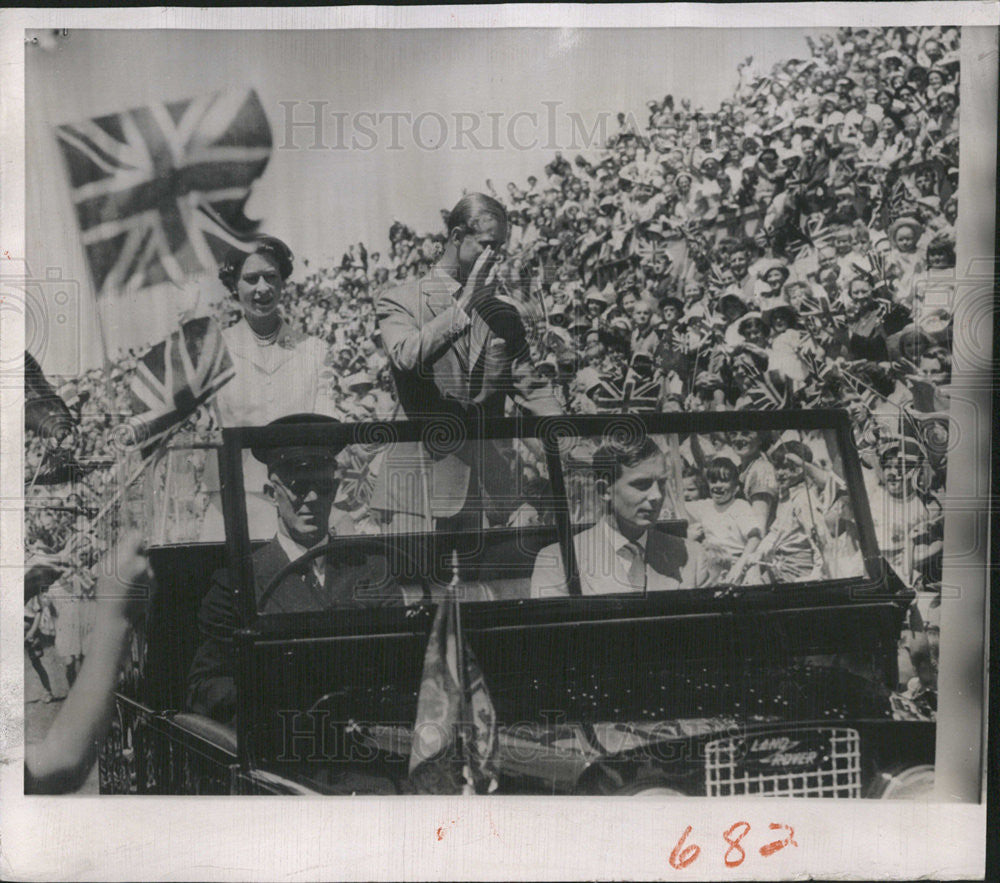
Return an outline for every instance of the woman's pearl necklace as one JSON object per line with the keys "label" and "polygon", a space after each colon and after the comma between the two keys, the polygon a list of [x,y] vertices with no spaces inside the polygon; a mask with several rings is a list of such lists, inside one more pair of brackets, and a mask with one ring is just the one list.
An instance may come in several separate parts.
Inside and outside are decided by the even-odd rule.
{"label": "woman's pearl necklace", "polygon": [[251,328],[253,332],[255,341],[260,346],[267,346],[273,344],[277,339],[281,330],[282,325],[280,321],[273,331],[265,335],[260,334]]}

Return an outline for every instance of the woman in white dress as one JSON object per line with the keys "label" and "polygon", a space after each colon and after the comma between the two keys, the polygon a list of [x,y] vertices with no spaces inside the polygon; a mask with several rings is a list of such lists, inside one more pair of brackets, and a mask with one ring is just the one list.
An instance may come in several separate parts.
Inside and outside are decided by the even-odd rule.
{"label": "woman in white dress", "polygon": [[220,391],[217,401],[223,426],[265,425],[280,417],[298,413],[333,414],[334,406],[331,396],[330,372],[325,363],[328,347],[324,341],[294,329],[284,321],[279,308],[287,281],[292,271],[292,254],[287,245],[273,237],[261,237],[253,253],[233,252],[219,270],[220,279],[240,305],[242,318],[222,333],[233,360],[236,374]]}
{"label": "woman in white dress", "polygon": [[[215,403],[223,427],[266,425],[281,417],[296,414],[335,415],[335,405],[332,395],[332,373],[325,363],[328,347],[324,341],[292,328],[282,317],[280,307],[293,266],[293,254],[286,244],[275,237],[261,236],[250,254],[234,250],[220,267],[219,278],[240,306],[241,319],[221,332],[235,367],[235,377],[220,390]],[[252,538],[273,536],[275,519],[273,506],[263,493],[267,471],[245,451],[244,462],[244,484],[247,494],[247,514]],[[208,457],[203,480],[210,499],[201,530],[200,540],[217,540],[224,536],[216,459]]]}

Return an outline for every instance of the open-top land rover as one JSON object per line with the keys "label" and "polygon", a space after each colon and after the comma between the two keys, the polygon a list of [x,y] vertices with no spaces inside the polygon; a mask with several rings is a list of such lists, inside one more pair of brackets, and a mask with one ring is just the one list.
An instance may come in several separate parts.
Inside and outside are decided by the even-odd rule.
{"label": "open-top land rover", "polygon": [[[914,797],[927,794],[933,780],[934,722],[900,710],[896,647],[911,594],[880,556],[847,414],[829,410],[489,420],[474,429],[436,420],[372,424],[299,424],[226,430],[219,449],[172,448],[158,480],[149,548],[158,586],[130,667],[122,681],[114,724],[100,755],[101,790],[116,793],[282,793],[375,794],[414,793],[409,762],[428,638],[439,605],[457,598],[462,642],[478,663],[495,711],[499,793],[774,795],[828,797]],[[663,504],[654,529],[685,555],[712,557],[696,538],[684,465],[706,456],[704,446],[741,431],[761,434],[771,447],[791,439],[807,447],[815,470],[805,489],[809,523],[801,523],[797,540],[814,563],[809,572],[789,582],[777,561],[795,538],[769,530],[746,572],[677,577],[667,590],[651,585],[631,592],[585,593],[587,558],[576,539],[595,524],[605,497],[594,473],[593,454],[605,441],[644,437],[656,442],[667,466]],[[502,473],[492,475],[473,528],[454,519],[425,522],[437,529],[397,529],[348,504],[326,542],[262,584],[253,553],[275,536],[275,514],[260,486],[262,467],[250,452],[307,444],[368,451],[367,474],[353,475],[341,457],[340,482],[362,483],[379,468],[379,451],[418,443],[436,462],[472,446]],[[190,711],[190,665],[206,639],[198,613],[218,571],[231,589],[236,620],[228,640],[236,698],[236,714],[223,721]],[[332,571],[374,561],[381,570],[365,582],[392,588],[370,601],[291,611],[274,610],[267,600],[282,579],[320,564]],[[566,584],[559,593],[538,592],[536,568],[544,550],[561,552]],[[198,506],[191,505],[192,469],[216,473],[219,478]]]}

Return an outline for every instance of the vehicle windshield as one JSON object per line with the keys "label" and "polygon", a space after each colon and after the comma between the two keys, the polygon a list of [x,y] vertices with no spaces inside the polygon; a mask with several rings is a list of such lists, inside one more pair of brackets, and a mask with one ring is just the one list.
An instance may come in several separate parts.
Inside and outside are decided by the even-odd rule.
{"label": "vehicle windshield", "polygon": [[[253,554],[258,614],[334,609],[342,605],[378,606],[406,605],[439,598],[449,585],[458,587],[464,600],[488,602],[582,596],[641,595],[712,587],[785,585],[864,576],[856,507],[833,429],[688,433],[625,432],[611,423],[599,433],[575,433],[564,426],[555,440],[527,435],[441,444],[396,441],[274,447],[264,452],[242,451],[243,503]],[[214,518],[210,502],[203,510]]]}

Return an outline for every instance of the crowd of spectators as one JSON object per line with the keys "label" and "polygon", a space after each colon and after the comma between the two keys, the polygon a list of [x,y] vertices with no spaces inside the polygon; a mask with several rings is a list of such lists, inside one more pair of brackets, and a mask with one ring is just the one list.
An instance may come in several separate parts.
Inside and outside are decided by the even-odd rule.
{"label": "crowd of spectators", "polygon": [[[852,415],[882,549],[906,554],[905,581],[926,594],[914,620],[929,623],[940,587],[941,506],[947,445],[946,388],[950,377],[958,178],[959,30],[939,27],[841,28],[807,39],[809,54],[757,70],[751,57],[739,64],[739,83],[730,99],[709,110],[670,95],[649,102],[646,121],[619,113],[617,129],[594,157],[555,154],[536,177],[485,188],[509,209],[510,234],[503,274],[504,293],[523,313],[536,364],[568,413],[846,407]],[[338,265],[314,269],[292,284],[281,305],[287,322],[329,343],[330,377],[341,420],[356,421],[397,417],[391,376],[378,334],[374,304],[385,287],[426,274],[443,246],[443,230],[423,235],[394,220],[384,252],[352,244]],[[108,377],[93,370],[60,391],[76,403],[80,419],[74,456],[83,467],[68,484],[33,486],[28,495],[26,542],[30,554],[57,555],[79,533],[119,480],[114,431],[128,405],[127,377],[136,357],[131,352]],[[25,485],[32,485],[44,442],[27,439]],[[195,419],[203,430],[214,426],[210,408]]]}

